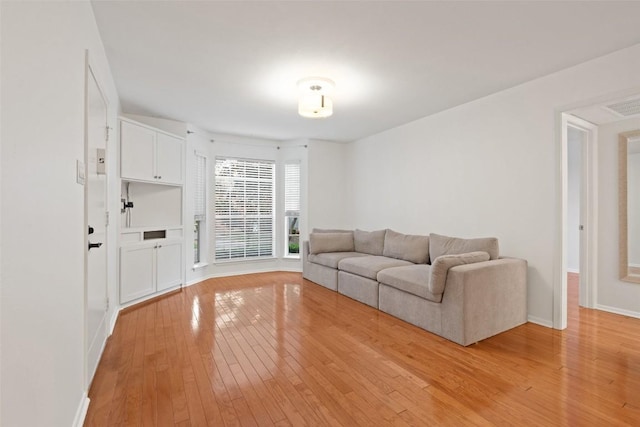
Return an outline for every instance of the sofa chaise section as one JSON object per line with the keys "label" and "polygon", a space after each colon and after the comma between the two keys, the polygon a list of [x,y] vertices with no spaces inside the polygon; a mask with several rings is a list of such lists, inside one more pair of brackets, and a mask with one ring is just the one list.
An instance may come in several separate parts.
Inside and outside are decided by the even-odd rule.
{"label": "sofa chaise section", "polygon": [[[528,264],[525,260],[513,258],[502,258],[495,260],[459,265],[448,269],[445,290],[441,295],[433,295],[424,284],[430,267],[426,265],[419,273],[422,277],[422,282],[410,279],[401,280],[402,274],[398,274],[402,268],[385,270],[379,274],[379,309],[398,318],[464,346],[472,344],[527,322],[526,277]],[[418,268],[423,266],[414,266],[408,268]]]}

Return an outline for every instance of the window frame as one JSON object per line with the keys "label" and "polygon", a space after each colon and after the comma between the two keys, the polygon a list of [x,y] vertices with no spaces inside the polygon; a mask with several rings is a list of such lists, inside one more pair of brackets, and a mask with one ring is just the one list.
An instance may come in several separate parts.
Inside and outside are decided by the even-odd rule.
{"label": "window frame", "polygon": [[[283,237],[283,257],[291,259],[300,259],[300,236],[301,220],[302,198],[302,162],[299,160],[288,160],[283,163],[283,180],[282,184],[284,199],[283,224],[284,224]],[[287,206],[288,184],[288,179],[287,166],[292,165],[297,166],[297,200],[292,204],[297,204],[297,209],[287,210]],[[297,225],[296,223],[297,234],[293,234],[289,232],[291,224],[289,219],[293,220],[297,217]],[[298,252],[290,252],[292,242],[297,236]]]}
{"label": "window frame", "polygon": [[[272,160],[220,155],[215,155],[213,182],[213,202],[212,207],[214,220],[211,228],[213,236],[213,252],[211,256],[214,263],[221,264],[239,262],[251,262],[274,259],[276,258],[276,188],[277,182],[276,175],[277,165],[276,161]],[[245,172],[243,176],[230,177],[234,184],[229,191],[235,191],[235,185],[238,181],[243,183],[245,197],[242,207],[244,212],[241,216],[237,214],[219,215],[219,183],[225,176],[219,176],[219,162],[230,161],[243,163]],[[233,256],[233,239],[229,239],[228,256],[219,258],[219,244],[221,239],[220,226],[219,220],[228,220],[229,228],[228,235],[237,237],[239,233],[233,233],[232,224],[236,226],[242,224],[245,230],[242,234],[244,238],[243,256]],[[247,223],[253,223],[254,230],[257,223],[257,255],[247,255]],[[246,195],[247,183],[252,183],[251,187],[258,189],[254,201],[256,214],[247,215],[247,203]],[[262,227],[266,224],[271,236],[265,241],[270,242],[268,254],[262,255],[262,251],[268,246],[262,246],[261,240],[263,233]],[[258,164],[258,177],[247,177],[247,164]],[[269,179],[261,175],[263,167],[270,169]],[[232,193],[229,193],[229,213],[232,208]],[[267,197],[262,191],[263,187],[271,188]],[[270,199],[270,206],[265,206],[261,203]],[[255,237],[249,241],[256,242]],[[236,255],[239,248],[235,248]]]}
{"label": "window frame", "polygon": [[[208,190],[209,174],[209,159],[207,155],[201,152],[194,150],[194,171],[193,216],[194,236],[193,269],[205,267],[209,264],[208,255],[209,244],[208,239],[208,220],[209,216],[208,199],[209,194]],[[198,216],[197,205],[198,178],[201,178],[203,205],[203,213]],[[198,173],[199,166],[196,164],[198,157],[202,158],[204,162],[204,166],[201,177]],[[198,259],[196,260],[195,248],[196,244],[196,235],[197,233]],[[195,218],[200,215],[200,220]]]}

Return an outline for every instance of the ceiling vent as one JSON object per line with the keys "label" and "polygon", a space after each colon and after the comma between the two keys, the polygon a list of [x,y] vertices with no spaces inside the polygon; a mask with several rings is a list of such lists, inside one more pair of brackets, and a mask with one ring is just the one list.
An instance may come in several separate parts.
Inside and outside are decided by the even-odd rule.
{"label": "ceiling vent", "polygon": [[605,108],[618,115],[622,117],[629,117],[633,116],[640,115],[640,98],[623,101],[608,105]]}

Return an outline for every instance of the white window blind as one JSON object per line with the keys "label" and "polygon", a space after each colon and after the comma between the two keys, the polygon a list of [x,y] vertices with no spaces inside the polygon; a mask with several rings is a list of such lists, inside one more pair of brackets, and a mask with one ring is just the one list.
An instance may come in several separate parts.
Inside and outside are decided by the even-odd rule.
{"label": "white window blind", "polygon": [[194,186],[194,219],[197,221],[204,221],[206,214],[206,157],[205,157],[195,152],[194,165],[194,177],[195,181]]}
{"label": "white window blind", "polygon": [[284,191],[285,195],[285,216],[300,216],[300,163],[285,163],[285,181],[284,185],[285,189]]}
{"label": "white window blind", "polygon": [[215,172],[215,260],[238,260],[273,256],[274,248],[274,163],[267,161],[216,157]]}
{"label": "white window blind", "polygon": [[285,215],[285,242],[284,255],[290,257],[299,257],[300,211],[300,162],[293,162],[284,164],[284,193]]}

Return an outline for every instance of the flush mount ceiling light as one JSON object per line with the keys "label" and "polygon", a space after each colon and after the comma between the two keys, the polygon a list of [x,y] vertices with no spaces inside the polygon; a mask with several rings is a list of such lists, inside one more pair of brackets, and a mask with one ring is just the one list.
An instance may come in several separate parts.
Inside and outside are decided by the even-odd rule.
{"label": "flush mount ceiling light", "polygon": [[335,87],[334,81],[324,78],[312,77],[302,79],[298,82],[299,100],[298,107],[298,111],[301,116],[309,118],[325,118],[333,115],[333,105],[331,96]]}

